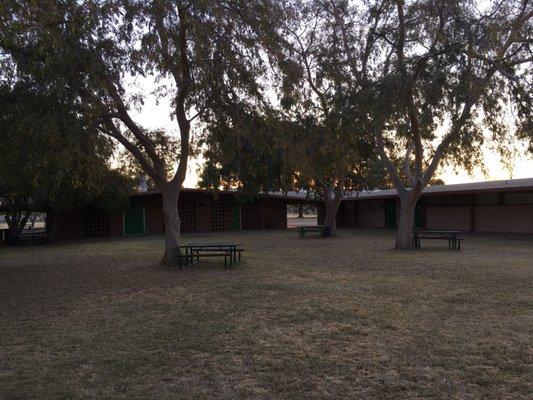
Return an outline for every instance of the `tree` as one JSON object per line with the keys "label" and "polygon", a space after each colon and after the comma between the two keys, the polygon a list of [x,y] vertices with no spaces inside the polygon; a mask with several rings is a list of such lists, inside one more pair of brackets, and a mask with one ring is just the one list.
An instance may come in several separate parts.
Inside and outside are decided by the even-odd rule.
{"label": "tree", "polygon": [[334,21],[337,47],[337,69],[350,83],[346,90],[353,113],[375,143],[378,154],[386,166],[388,175],[398,192],[402,206],[396,248],[411,248],[415,206],[423,190],[433,179],[437,169],[443,162],[470,169],[482,163],[481,145],[487,142],[505,157],[510,155],[511,128],[505,123],[510,110],[509,104],[516,104],[515,121],[519,134],[531,130],[531,106],[528,88],[531,84],[531,63],[531,27],[532,5],[528,0],[494,2],[479,10],[477,2],[429,0],[381,0],[367,3],[344,1],[328,3],[336,17]]}
{"label": "tree", "polygon": [[215,190],[221,187],[228,189],[236,189],[243,198],[251,199],[259,193],[279,190],[285,188],[284,178],[282,168],[284,155],[279,144],[279,137],[286,132],[287,127],[268,107],[262,110],[240,107],[236,107],[228,110],[218,110],[216,117],[206,125],[206,133],[202,141],[205,148],[203,156],[206,161],[203,167],[201,175],[200,186],[208,189]]}
{"label": "tree", "polygon": [[355,128],[352,121],[343,126],[342,118],[338,119],[334,130],[310,116],[305,117],[299,116],[302,120],[292,122],[292,128],[284,130],[281,139],[284,157],[282,167],[286,182],[285,189],[300,190],[307,190],[311,196],[320,198],[324,200],[326,211],[324,226],[328,227],[331,235],[336,235],[336,216],[342,199],[347,191],[360,191],[379,186],[383,184],[384,175],[382,166],[376,159],[372,143],[354,132]]}
{"label": "tree", "polygon": [[[9,2],[0,23],[0,47],[12,54],[19,68],[72,94],[74,107],[92,118],[94,126],[103,134],[115,139],[134,156],[144,171],[162,192],[165,227],[165,250],[162,262],[169,265],[176,264],[176,255],[180,254],[180,226],[177,208],[179,195],[187,172],[187,164],[191,151],[191,127],[195,119],[207,120],[214,109],[240,101],[261,98],[261,86],[258,79],[265,67],[260,51],[273,37],[271,28],[277,8],[275,2],[270,0],[238,1],[213,0],[199,1],[162,0],[147,2],[143,0],[94,2],[69,0],[61,2],[49,0],[37,2],[23,0]],[[132,111],[141,106],[146,97],[143,93],[128,93],[128,82],[147,77],[154,77],[157,85],[156,92],[172,99],[171,117],[176,120],[179,133],[179,152],[173,157],[177,165],[171,175],[164,157],[157,150],[158,136],[144,128]]]}
{"label": "tree", "polygon": [[344,193],[349,190],[363,190],[383,183],[383,168],[378,162],[370,135],[361,127],[360,113],[352,113],[353,104],[361,101],[348,91],[353,82],[339,67],[344,50],[338,46],[338,11],[334,3],[313,0],[287,5],[282,23],[279,28],[282,41],[269,48],[271,61],[276,73],[271,82],[272,92],[279,96],[261,109],[248,110],[243,107],[225,110],[206,128],[208,149],[204,154],[207,162],[203,172],[202,184],[208,187],[232,186],[251,194],[261,190],[309,190],[323,199],[326,206],[325,224],[335,235],[337,213]]}
{"label": "tree", "polygon": [[356,78],[348,74],[344,65],[346,50],[341,39],[342,30],[340,25],[349,17],[349,2],[330,2],[311,0],[295,4],[291,10],[291,16],[282,28],[285,35],[284,56],[280,64],[282,79],[280,90],[280,104],[285,118],[294,121],[297,126],[292,137],[285,142],[285,150],[290,159],[288,167],[295,186],[307,189],[316,193],[324,200],[326,208],[325,226],[335,233],[336,216],[345,191],[373,188],[383,183],[383,173],[369,135],[362,127],[360,103],[366,100],[350,94]]}
{"label": "tree", "polygon": [[9,229],[9,239],[15,243],[33,211],[47,212],[47,227],[49,236],[54,239],[56,215],[77,210],[86,206],[93,206],[103,209],[116,209],[123,205],[131,193],[132,183],[116,171],[110,169],[109,161],[114,150],[114,144],[109,140],[91,133],[82,118],[55,97],[46,93],[46,89],[31,81],[19,80],[13,85],[5,82],[0,86],[0,146],[2,153],[0,160],[0,201],[7,210],[6,219]]}
{"label": "tree", "polygon": [[[414,1],[397,0],[380,2],[368,12],[369,24],[363,53],[360,58],[361,90],[374,100],[368,109],[368,126],[375,136],[379,153],[399,194],[401,205],[400,223],[395,248],[412,248],[412,230],[416,203],[442,162],[454,163],[470,169],[482,160],[480,147],[486,140],[486,129],[490,132],[489,142],[504,155],[508,148],[509,128],[505,122],[506,105],[513,101],[519,105],[517,124],[526,129],[528,108],[521,96],[527,83],[526,74],[521,65],[532,61],[530,44],[533,8],[529,1],[492,2],[485,10],[478,9],[475,2],[426,0]],[[400,171],[390,159],[399,153],[406,148],[404,173],[407,179],[402,181]]]}
{"label": "tree", "polygon": [[[153,138],[157,152],[164,161],[167,176],[172,175],[175,154],[179,153],[179,142],[165,131],[160,129],[150,130],[148,134]],[[125,149],[121,149],[118,153],[117,162],[120,172],[131,179],[140,181],[144,179],[146,182],[147,189],[152,190],[157,189],[157,185],[151,178],[146,176],[142,166],[134,155]]]}

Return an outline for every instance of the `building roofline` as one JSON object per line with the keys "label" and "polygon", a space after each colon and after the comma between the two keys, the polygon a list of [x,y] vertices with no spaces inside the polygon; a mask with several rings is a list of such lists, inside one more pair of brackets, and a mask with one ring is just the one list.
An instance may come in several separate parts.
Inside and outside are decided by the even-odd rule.
{"label": "building roofline", "polygon": [[[515,179],[477,182],[457,184],[428,186],[423,190],[422,195],[437,194],[464,194],[480,192],[518,191],[527,190],[533,190],[533,178],[525,178],[521,179]],[[398,197],[397,189],[387,189],[379,190],[356,192],[351,192],[343,198],[343,200],[368,199],[387,198]]]}
{"label": "building roofline", "polygon": [[[315,202],[318,200],[308,198],[308,195],[306,191],[290,191],[286,193],[282,192],[277,192],[259,193],[257,197],[264,197],[280,199],[298,200],[299,201],[306,200],[310,202]],[[211,191],[206,189],[198,188],[182,188],[180,192],[191,193],[211,193],[237,195],[238,191],[234,189],[226,190]],[[132,196],[144,196],[157,195],[161,194],[161,190],[157,189],[155,190],[151,190],[144,192],[137,192]]]}
{"label": "building roofline", "polygon": [[[520,179],[515,179],[466,183],[445,185],[434,185],[426,187],[423,191],[421,195],[440,194],[464,194],[482,192],[515,191],[533,190],[533,178],[524,178]],[[343,201],[368,199],[393,198],[398,196],[396,189],[378,189],[374,190],[355,192],[356,191],[349,192],[344,196]],[[321,201],[318,199],[310,198],[307,191],[303,190],[296,192],[297,191],[281,192],[282,191],[263,193],[259,194],[260,197],[291,200],[301,202],[305,201],[311,203]],[[208,190],[199,188],[183,188],[181,192],[206,193],[211,193]],[[147,196],[160,194],[161,190],[152,190],[145,192],[140,192],[133,195],[135,196]],[[216,194],[225,194],[236,195],[238,190],[218,190]]]}

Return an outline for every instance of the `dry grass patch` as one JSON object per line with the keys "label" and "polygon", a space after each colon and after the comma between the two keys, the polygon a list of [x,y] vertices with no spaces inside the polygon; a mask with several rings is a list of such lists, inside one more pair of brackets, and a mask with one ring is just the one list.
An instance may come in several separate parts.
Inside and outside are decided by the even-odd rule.
{"label": "dry grass patch", "polygon": [[489,238],[470,238],[460,253],[439,247],[407,252],[390,251],[394,239],[391,232],[342,231],[339,238],[298,240],[295,232],[253,232],[185,237],[190,241],[237,241],[247,249],[242,263],[227,271],[218,259],[180,271],[163,267],[157,263],[162,251],[162,238],[145,238],[56,244],[48,247],[0,249],[0,302],[1,306],[0,395],[2,399],[52,398],[175,399],[311,399],[368,398],[391,399],[530,399],[532,393],[527,377],[531,375],[531,283],[533,275],[533,241]]}

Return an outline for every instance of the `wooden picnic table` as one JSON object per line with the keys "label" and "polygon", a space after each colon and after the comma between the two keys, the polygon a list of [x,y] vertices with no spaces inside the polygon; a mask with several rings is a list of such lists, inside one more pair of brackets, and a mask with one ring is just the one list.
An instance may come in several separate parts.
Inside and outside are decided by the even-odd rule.
{"label": "wooden picnic table", "polygon": [[22,245],[26,244],[37,245],[44,245],[49,243],[48,234],[44,231],[24,231],[20,233],[18,237],[10,237],[6,229],[4,241],[7,243],[14,245]]}
{"label": "wooden picnic table", "polygon": [[329,236],[330,233],[329,228],[322,225],[317,225],[315,226],[300,226],[296,228],[299,234],[299,238],[303,238],[307,237],[307,233],[317,232],[319,235],[324,236]]}
{"label": "wooden picnic table", "polygon": [[226,268],[229,260],[230,265],[236,262],[241,262],[241,255],[244,250],[239,248],[241,244],[228,243],[230,244],[223,243],[219,244],[207,243],[205,244],[189,244],[180,246],[184,253],[180,256],[178,256],[180,269],[182,264],[182,258],[186,264],[184,265],[192,264],[199,261],[199,258],[206,257],[218,257],[216,256],[224,257]]}
{"label": "wooden picnic table", "polygon": [[413,244],[420,250],[420,246],[421,240],[448,240],[448,246],[453,249],[460,250],[460,244],[463,239],[458,236],[462,231],[450,230],[421,230],[417,229],[413,231]]}

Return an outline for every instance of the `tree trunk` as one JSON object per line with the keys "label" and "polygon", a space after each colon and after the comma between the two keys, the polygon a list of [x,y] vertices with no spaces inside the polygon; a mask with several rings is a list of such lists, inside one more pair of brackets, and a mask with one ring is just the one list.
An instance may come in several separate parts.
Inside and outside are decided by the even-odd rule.
{"label": "tree trunk", "polygon": [[11,245],[17,245],[19,242],[19,238],[21,230],[19,228],[19,221],[15,221],[17,218],[13,216],[9,219],[9,223],[7,219],[6,218],[6,222],[8,225],[8,229],[6,239],[6,244]]}
{"label": "tree trunk", "polygon": [[420,193],[409,191],[406,195],[400,197],[401,203],[400,218],[399,227],[397,233],[395,247],[397,249],[409,249],[415,247],[412,240],[412,234],[414,223],[416,205],[420,197]]}
{"label": "tree trunk", "polygon": [[161,261],[163,265],[172,266],[178,266],[178,260],[176,256],[181,255],[181,252],[179,247],[180,243],[180,222],[178,212],[178,206],[179,190],[175,188],[162,191],[163,208],[163,212],[165,227],[165,250],[163,258]]}
{"label": "tree trunk", "polygon": [[303,218],[303,205],[301,202],[298,206],[298,218]]}
{"label": "tree trunk", "polygon": [[30,215],[30,213],[28,212],[23,213],[19,211],[12,211],[6,213],[6,217],[5,219],[8,226],[8,234],[6,244],[14,245],[19,244],[19,239],[20,235],[23,230]]}
{"label": "tree trunk", "polygon": [[47,239],[50,241],[54,241],[56,237],[57,232],[57,228],[61,221],[62,217],[59,215],[53,212],[47,212],[46,217],[46,229]]}
{"label": "tree trunk", "polygon": [[329,235],[334,236],[336,235],[336,218],[339,207],[341,202],[342,196],[336,196],[332,199],[328,196],[325,197],[326,214],[324,223],[324,227],[329,228]]}

